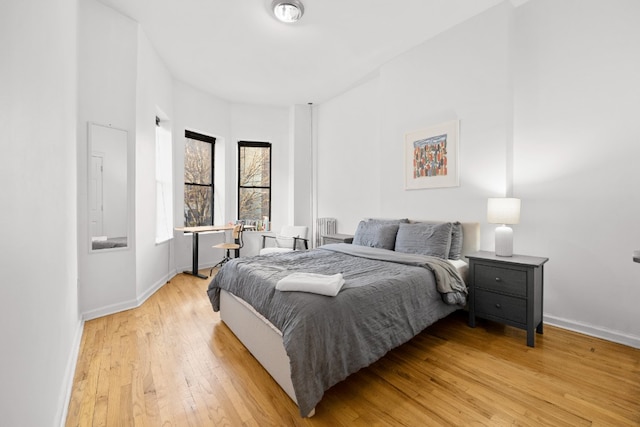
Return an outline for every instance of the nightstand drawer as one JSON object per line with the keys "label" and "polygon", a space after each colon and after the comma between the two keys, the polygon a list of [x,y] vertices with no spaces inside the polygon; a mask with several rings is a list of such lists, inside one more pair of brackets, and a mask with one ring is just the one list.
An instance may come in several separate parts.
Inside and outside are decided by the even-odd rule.
{"label": "nightstand drawer", "polygon": [[481,317],[488,316],[503,319],[522,324],[527,324],[526,311],[526,300],[524,299],[489,292],[477,289],[476,291],[475,310],[477,315]]}
{"label": "nightstand drawer", "polygon": [[480,264],[475,266],[474,280],[476,287],[491,290],[512,295],[527,297],[527,275],[525,271],[506,268],[489,266]]}

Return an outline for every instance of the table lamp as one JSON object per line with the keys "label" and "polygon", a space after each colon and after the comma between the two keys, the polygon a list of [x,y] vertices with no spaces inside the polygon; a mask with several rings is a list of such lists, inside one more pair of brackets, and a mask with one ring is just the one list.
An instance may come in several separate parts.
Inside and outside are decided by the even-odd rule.
{"label": "table lamp", "polygon": [[487,208],[487,217],[489,223],[502,224],[495,229],[495,255],[509,257],[513,255],[513,231],[508,225],[519,223],[521,200],[516,198],[489,198]]}

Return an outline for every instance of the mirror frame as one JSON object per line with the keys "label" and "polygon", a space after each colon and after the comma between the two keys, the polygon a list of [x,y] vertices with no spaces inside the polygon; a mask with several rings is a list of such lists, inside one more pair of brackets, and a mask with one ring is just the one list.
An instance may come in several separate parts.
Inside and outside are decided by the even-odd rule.
{"label": "mirror frame", "polygon": [[[128,134],[126,130],[94,122],[87,122],[87,194],[87,217],[88,245],[90,253],[100,253],[113,251],[126,250],[131,246],[129,211],[129,147]],[[104,247],[94,248],[93,231],[92,204],[94,191],[92,190],[93,162],[94,153],[106,153],[99,148],[113,143],[124,144],[124,151],[119,150],[115,156],[124,154],[124,163],[117,166],[116,172],[120,173],[124,172],[124,194],[119,194],[117,190],[113,192],[107,192],[111,198],[118,199],[111,204],[120,206],[124,204],[123,214],[117,216],[124,216],[114,221],[120,223],[119,228],[124,230],[124,236],[113,236],[126,238],[124,245],[119,242],[109,242],[109,235],[104,241],[109,243]],[[102,190],[103,198],[106,191]],[[105,210],[101,209],[102,216]]]}

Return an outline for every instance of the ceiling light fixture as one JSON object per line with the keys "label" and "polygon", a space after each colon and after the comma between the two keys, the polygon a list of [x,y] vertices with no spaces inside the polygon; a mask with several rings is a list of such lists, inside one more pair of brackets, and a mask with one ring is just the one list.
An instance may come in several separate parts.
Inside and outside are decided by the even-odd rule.
{"label": "ceiling light fixture", "polygon": [[299,20],[303,16],[304,12],[304,6],[300,0],[272,0],[272,10],[275,17],[282,22],[289,23],[293,23]]}

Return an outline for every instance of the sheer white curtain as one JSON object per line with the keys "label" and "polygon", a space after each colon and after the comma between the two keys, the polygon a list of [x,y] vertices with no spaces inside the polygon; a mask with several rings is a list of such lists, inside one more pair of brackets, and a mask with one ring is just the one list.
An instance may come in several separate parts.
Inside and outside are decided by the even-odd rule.
{"label": "sheer white curtain", "polygon": [[173,180],[172,157],[172,143],[171,132],[161,125],[156,126],[156,243],[160,243],[173,238]]}

